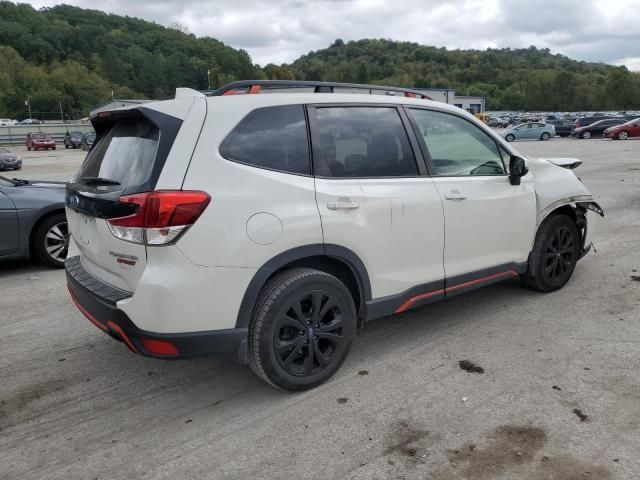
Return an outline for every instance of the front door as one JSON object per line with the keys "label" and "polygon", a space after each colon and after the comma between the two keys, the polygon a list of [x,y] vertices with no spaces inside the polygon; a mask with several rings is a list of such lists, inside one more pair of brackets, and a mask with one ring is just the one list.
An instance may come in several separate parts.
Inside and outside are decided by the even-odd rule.
{"label": "front door", "polygon": [[[12,254],[18,250],[19,242],[19,231],[18,220],[15,206],[12,200],[0,190],[0,256]],[[0,178],[0,185],[6,182]],[[9,188],[18,188],[16,187],[6,186]]]}
{"label": "front door", "polygon": [[408,110],[413,118],[427,156],[435,184],[443,200],[445,220],[445,244],[444,263],[447,281],[447,295],[450,287],[484,276],[502,272],[511,272],[516,265],[526,262],[533,243],[536,226],[536,203],[533,182],[530,175],[524,177],[518,186],[511,185],[507,173],[508,153],[493,137],[469,120],[453,114],[423,109],[412,108]]}
{"label": "front door", "polygon": [[312,134],[316,197],[322,223],[325,244],[345,246],[358,256],[365,265],[370,279],[372,298],[409,295],[411,289],[420,285],[443,287],[444,271],[443,264],[444,230],[442,202],[434,183],[419,167],[398,109],[394,106],[317,106],[308,108]]}

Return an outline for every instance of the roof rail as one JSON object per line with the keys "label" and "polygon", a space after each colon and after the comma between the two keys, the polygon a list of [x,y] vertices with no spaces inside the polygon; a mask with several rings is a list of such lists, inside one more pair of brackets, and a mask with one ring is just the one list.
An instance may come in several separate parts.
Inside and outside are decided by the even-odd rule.
{"label": "roof rail", "polygon": [[432,100],[432,98],[420,91],[404,88],[375,85],[333,82],[311,81],[273,80],[243,80],[229,83],[216,90],[204,93],[205,95],[212,96],[221,96],[241,94],[257,94],[264,90],[270,90],[300,88],[314,88],[314,93],[334,93],[334,88],[349,88],[362,90],[369,94],[376,92],[385,92],[389,95],[396,93],[401,93],[406,97],[418,98]]}

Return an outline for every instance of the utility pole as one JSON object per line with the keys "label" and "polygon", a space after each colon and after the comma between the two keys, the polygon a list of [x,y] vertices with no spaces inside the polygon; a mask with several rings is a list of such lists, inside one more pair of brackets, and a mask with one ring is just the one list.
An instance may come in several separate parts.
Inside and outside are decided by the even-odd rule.
{"label": "utility pole", "polygon": [[28,107],[29,119],[31,119],[31,109],[30,98],[28,95],[26,102],[25,100],[25,105],[29,106]]}
{"label": "utility pole", "polygon": [[64,123],[64,119],[62,105],[61,101],[59,101],[60,110],[61,116],[61,122]]}
{"label": "utility pole", "polygon": [[210,69],[207,69],[208,86],[208,90],[211,90],[210,73]]}

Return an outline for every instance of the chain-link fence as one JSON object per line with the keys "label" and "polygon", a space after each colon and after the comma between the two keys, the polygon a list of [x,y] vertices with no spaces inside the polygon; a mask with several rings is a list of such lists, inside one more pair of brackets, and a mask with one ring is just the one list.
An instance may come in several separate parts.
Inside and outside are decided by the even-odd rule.
{"label": "chain-link fence", "polygon": [[11,145],[26,144],[26,133],[43,133],[51,136],[57,142],[62,142],[67,131],[68,132],[78,131],[88,133],[93,132],[93,128],[91,124],[87,122],[77,122],[59,123],[46,123],[30,125],[22,125],[4,126],[0,127],[0,145]]}

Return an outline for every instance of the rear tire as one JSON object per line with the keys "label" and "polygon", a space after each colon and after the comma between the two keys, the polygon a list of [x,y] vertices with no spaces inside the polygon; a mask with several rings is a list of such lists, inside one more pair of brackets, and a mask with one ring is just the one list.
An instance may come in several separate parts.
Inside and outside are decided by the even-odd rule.
{"label": "rear tire", "polygon": [[546,141],[550,139],[550,134],[549,134],[545,132],[541,135],[541,139],[542,141]]}
{"label": "rear tire", "polygon": [[59,213],[45,219],[37,228],[32,237],[32,245],[33,251],[38,259],[46,265],[57,268],[63,268],[65,259],[68,251],[69,237],[69,231],[66,217],[64,213]]}
{"label": "rear tire", "polygon": [[340,367],[346,358],[356,331],[356,311],[352,296],[347,288],[341,281],[329,274],[308,268],[297,268],[282,272],[269,281],[262,291],[254,310],[248,341],[248,358],[252,370],[265,381],[278,388],[294,391],[310,389],[328,380]]}
{"label": "rear tire", "polygon": [[505,139],[507,142],[511,142],[515,140],[515,136],[511,134],[508,134],[505,138]]}
{"label": "rear tire", "polygon": [[543,292],[550,292],[562,288],[568,281],[572,275],[578,259],[581,239],[576,224],[569,216],[559,214],[546,218],[538,230],[527,274],[521,276],[524,284],[533,289]]}

